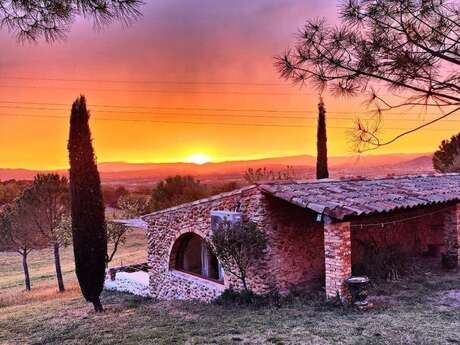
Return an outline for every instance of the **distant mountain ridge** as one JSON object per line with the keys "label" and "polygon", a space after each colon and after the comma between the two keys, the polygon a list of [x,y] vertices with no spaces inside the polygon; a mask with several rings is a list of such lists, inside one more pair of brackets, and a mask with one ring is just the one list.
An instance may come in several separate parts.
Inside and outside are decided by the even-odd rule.
{"label": "distant mountain ridge", "polygon": [[[211,162],[201,165],[180,162],[174,163],[141,163],[113,162],[99,163],[99,172],[128,171],[137,171],[157,169],[168,167],[175,167],[180,166],[184,168],[198,168],[204,170],[211,167],[240,166],[247,166],[248,164],[258,166],[276,165],[309,166],[315,166],[317,157],[309,155],[300,155],[296,156],[277,157],[247,160],[241,160],[217,162]],[[334,166],[347,166],[362,162],[366,165],[376,166],[389,164],[397,162],[408,161],[423,157],[431,157],[431,153],[420,153],[418,154],[392,154],[369,156],[335,156],[329,157],[329,165]]]}
{"label": "distant mountain ridge", "polygon": [[[301,155],[299,156],[267,158],[243,161],[233,161],[210,163],[199,165],[191,163],[138,163],[116,162],[103,162],[98,165],[103,183],[155,182],[168,176],[180,174],[186,174],[196,176],[203,180],[211,180],[215,179],[224,180],[228,179],[232,180],[241,179],[245,171],[250,168],[256,169],[261,168],[276,171],[284,170],[288,165],[293,167],[296,172],[302,172],[302,178],[312,178],[316,161],[315,156]],[[332,177],[336,177],[353,175],[372,176],[386,174],[401,174],[428,173],[433,171],[431,160],[431,154],[422,153],[418,154],[394,154],[366,156],[329,157],[330,172]],[[0,168],[0,180],[15,179],[31,180],[37,173],[56,172],[62,174],[67,174],[67,170],[50,170],[8,169]]]}

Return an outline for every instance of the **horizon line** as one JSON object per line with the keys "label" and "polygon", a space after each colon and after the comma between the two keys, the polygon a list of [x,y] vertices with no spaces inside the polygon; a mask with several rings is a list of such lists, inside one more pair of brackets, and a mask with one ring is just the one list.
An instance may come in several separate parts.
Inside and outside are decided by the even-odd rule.
{"label": "horizon line", "polygon": [[[232,159],[214,160],[201,164],[194,163],[189,161],[162,161],[164,162],[146,161],[142,162],[136,161],[102,161],[97,163],[98,166],[109,164],[143,165],[162,165],[185,164],[198,167],[215,164],[235,163],[242,162],[259,161],[263,160],[278,159],[284,159],[306,157],[315,158],[315,155],[307,154],[296,154],[298,155],[280,156],[270,156],[257,158],[237,159],[239,158]],[[359,157],[366,157],[373,156],[371,157],[385,156],[424,155],[432,155],[432,152],[422,152],[406,153],[396,152],[394,153],[372,154],[361,154],[357,153],[341,155],[332,155],[328,157],[329,159],[334,158]],[[27,167],[4,167],[0,166],[0,169],[5,170],[14,170],[37,171],[52,172],[57,171],[68,170],[69,166],[39,168]]]}

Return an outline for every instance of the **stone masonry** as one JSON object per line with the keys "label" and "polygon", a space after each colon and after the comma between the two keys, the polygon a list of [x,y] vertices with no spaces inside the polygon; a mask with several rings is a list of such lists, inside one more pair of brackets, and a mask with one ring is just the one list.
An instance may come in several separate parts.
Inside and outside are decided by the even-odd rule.
{"label": "stone masonry", "polygon": [[241,211],[245,220],[254,222],[267,234],[268,242],[267,249],[263,259],[253,264],[248,273],[248,285],[255,292],[264,293],[275,289],[283,294],[295,290],[307,290],[313,287],[319,288],[323,285],[324,267],[324,250],[322,224],[313,222],[314,216],[297,207],[263,194],[256,187],[242,189],[145,216],[144,219],[149,223],[148,236],[148,261],[151,268],[150,275],[150,286],[152,295],[159,299],[193,299],[209,301],[217,297],[226,288],[241,289],[240,281],[230,274],[224,271],[224,284],[175,270],[171,265],[173,245],[181,235],[191,232],[206,239],[210,231],[210,212],[214,210]]}
{"label": "stone masonry", "polygon": [[352,275],[351,254],[351,237],[350,222],[339,222],[341,223],[328,222],[324,227],[325,268],[326,274],[325,284],[326,298],[334,298],[338,295],[341,300],[349,300],[349,291],[344,281]]}
{"label": "stone masonry", "polygon": [[233,286],[236,282],[231,275],[225,274],[223,284],[170,269],[171,252],[176,241],[181,235],[191,232],[203,238],[207,237],[211,228],[210,215],[210,210],[235,210],[239,206],[247,212],[255,212],[258,208],[258,198],[254,197],[256,189],[248,188],[225,194],[217,198],[211,198],[184,205],[149,215],[144,218],[149,224],[148,235],[148,261],[151,268],[150,275],[150,287],[152,296],[161,299],[193,299],[205,301],[209,301],[215,298],[226,288]]}
{"label": "stone masonry", "polygon": [[[352,181],[338,181],[342,189],[336,189],[334,181],[314,182],[310,189],[307,182],[280,184],[282,190],[273,183],[267,186],[255,185],[153,213],[142,217],[148,224],[148,261],[150,268],[150,289],[153,297],[165,300],[176,299],[210,301],[216,298],[227,288],[241,289],[241,283],[229,272],[223,272],[223,280],[218,281],[177,269],[175,263],[178,244],[182,235],[192,233],[204,240],[209,237],[211,229],[211,211],[240,211],[244,221],[252,221],[266,234],[268,241],[266,252],[249,268],[247,280],[250,289],[257,293],[264,293],[275,290],[283,294],[323,289],[327,298],[335,298],[338,294],[342,300],[349,300],[349,292],[344,281],[352,275],[352,271],[366,260],[370,248],[377,251],[388,246],[399,246],[404,253],[412,256],[423,255],[438,247],[443,252],[454,249],[460,252],[460,206],[456,193],[430,196],[434,201],[417,204],[422,199],[397,199],[398,209],[386,209],[386,203],[379,203],[379,212],[347,215],[349,210],[362,210],[370,205],[366,202],[352,207],[344,206],[344,211],[337,212],[337,217],[326,214],[341,202],[341,193],[347,185],[353,186],[357,183],[368,183]],[[417,193],[419,183],[423,188],[432,178],[419,177],[415,186],[411,186],[411,193]],[[317,202],[305,203],[300,192],[314,194]],[[330,194],[338,191],[333,202],[329,202],[329,194],[315,194],[326,187]],[[455,178],[441,176],[440,179],[447,179],[450,184],[446,190],[457,188]],[[353,191],[355,200],[359,197],[358,192]],[[377,197],[369,194],[363,200]],[[404,187],[404,179],[399,183]]]}
{"label": "stone masonry", "polygon": [[457,252],[459,264],[460,264],[460,202],[450,208],[446,213],[444,217],[444,251],[455,251]]}

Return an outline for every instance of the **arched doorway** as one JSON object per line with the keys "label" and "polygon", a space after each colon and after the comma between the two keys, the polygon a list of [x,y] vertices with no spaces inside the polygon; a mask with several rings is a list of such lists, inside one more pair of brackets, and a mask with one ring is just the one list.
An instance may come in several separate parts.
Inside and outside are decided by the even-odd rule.
{"label": "arched doorway", "polygon": [[204,278],[214,280],[223,283],[223,272],[217,257],[210,252],[206,243],[201,237],[194,233],[187,233],[180,236],[176,241],[173,246],[170,257],[170,269],[174,269],[186,273]]}

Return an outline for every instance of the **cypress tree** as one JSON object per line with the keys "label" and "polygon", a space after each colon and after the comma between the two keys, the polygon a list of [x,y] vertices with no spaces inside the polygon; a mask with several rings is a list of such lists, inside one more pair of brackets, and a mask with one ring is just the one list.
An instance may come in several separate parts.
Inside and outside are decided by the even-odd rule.
{"label": "cypress tree", "polygon": [[323,101],[321,97],[318,106],[319,111],[318,116],[317,139],[317,156],[316,175],[317,179],[329,178],[328,166],[327,147],[327,140],[326,117],[326,110]]}
{"label": "cypress tree", "polygon": [[83,296],[89,302],[93,303],[96,312],[102,312],[103,308],[99,298],[103,288],[105,275],[105,260],[107,253],[107,238],[103,199],[101,189],[100,178],[97,168],[88,121],[90,116],[89,112],[86,107],[86,100],[84,96],[80,96],[72,105],[68,146],[70,166],[70,181],[72,228],[76,273]]}

